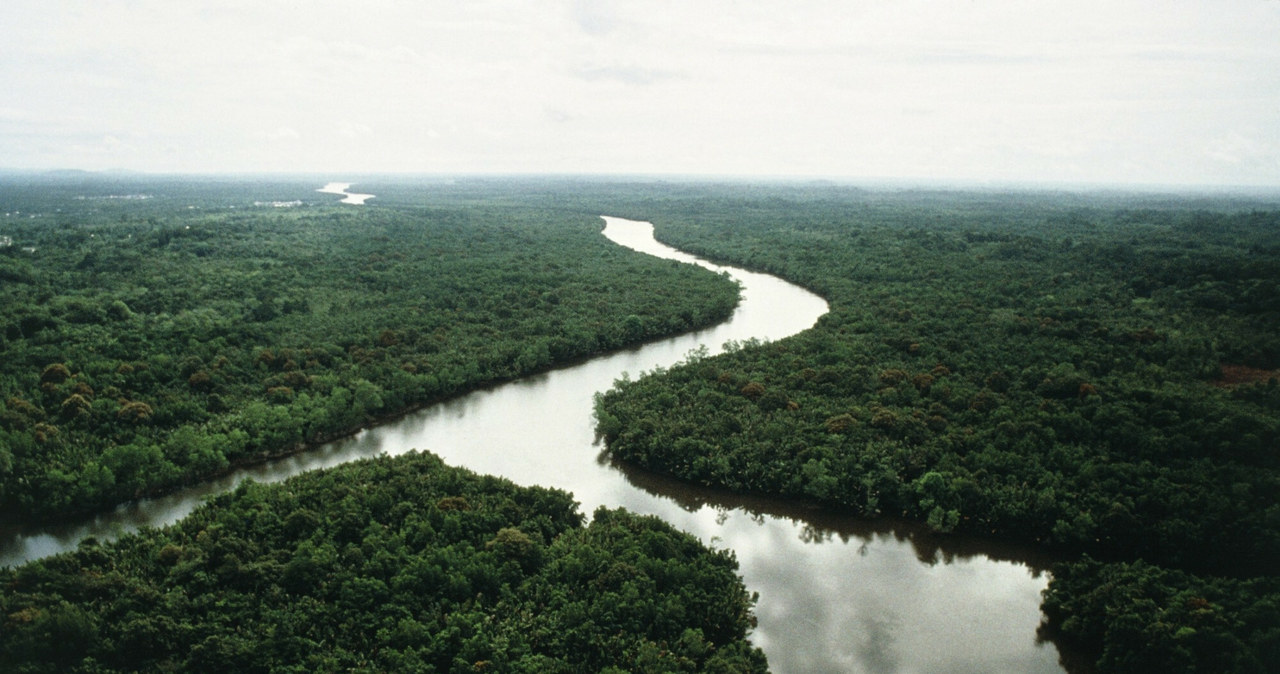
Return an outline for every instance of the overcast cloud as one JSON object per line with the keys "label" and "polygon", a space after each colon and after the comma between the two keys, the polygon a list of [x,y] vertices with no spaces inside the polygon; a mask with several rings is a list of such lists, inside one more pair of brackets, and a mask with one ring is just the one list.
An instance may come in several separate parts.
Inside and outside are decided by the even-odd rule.
{"label": "overcast cloud", "polygon": [[751,174],[944,179],[1280,185],[1280,0],[1031,3],[984,0],[943,2],[757,1],[401,1],[6,0],[0,7],[0,167],[172,171],[466,172]]}

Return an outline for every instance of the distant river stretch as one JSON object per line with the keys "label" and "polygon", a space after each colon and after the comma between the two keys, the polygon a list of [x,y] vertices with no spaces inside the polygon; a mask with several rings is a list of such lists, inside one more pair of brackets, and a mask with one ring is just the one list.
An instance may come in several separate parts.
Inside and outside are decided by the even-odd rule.
{"label": "distant river stretch", "polygon": [[347,191],[350,187],[351,183],[330,182],[323,187],[316,190],[317,192],[341,195],[345,197],[340,203],[363,205],[367,200],[376,196],[369,194],[351,193]]}
{"label": "distant river stretch", "polygon": [[273,482],[298,473],[384,453],[394,455],[416,448],[434,451],[448,463],[508,478],[520,484],[557,487],[572,492],[587,515],[602,505],[655,515],[717,548],[734,550],[748,589],[759,593],[758,626],[751,639],[765,650],[773,671],[782,674],[813,672],[917,673],[934,672],[1062,672],[1054,645],[1036,643],[1040,596],[1048,578],[1021,552],[953,538],[937,538],[915,527],[832,515],[771,500],[736,497],[609,465],[594,436],[592,394],[610,388],[617,378],[675,364],[703,344],[714,354],[729,340],[775,340],[809,328],[828,308],[821,298],[771,276],[713,265],[655,242],[651,224],[606,217],[603,234],[616,243],[646,253],[727,272],[743,285],[743,302],[728,321],[712,328],[652,343],[451,400],[313,451],[250,469],[174,496],[132,504],[93,520],[0,539],[0,564],[7,565],[73,548],[82,536],[110,537],[139,526],[168,524],[187,514],[208,495],[229,489],[242,478]]}

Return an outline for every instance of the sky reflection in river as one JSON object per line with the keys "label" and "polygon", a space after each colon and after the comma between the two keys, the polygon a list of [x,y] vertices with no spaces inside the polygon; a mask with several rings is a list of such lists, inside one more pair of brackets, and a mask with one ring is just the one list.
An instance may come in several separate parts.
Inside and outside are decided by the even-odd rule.
{"label": "sky reflection in river", "polygon": [[[909,525],[866,522],[767,499],[734,497],[614,466],[601,458],[591,415],[593,393],[608,389],[624,371],[633,376],[680,361],[702,344],[717,353],[727,340],[778,339],[810,327],[828,309],[823,299],[769,276],[728,270],[744,286],[744,300],[730,321],[703,331],[656,342],[469,395],[431,407],[309,453],[274,462],[174,496],[130,505],[90,522],[0,540],[0,565],[72,548],[83,535],[110,536],[143,524],[159,525],[179,519],[207,495],[228,489],[245,476],[264,482],[378,453],[399,454],[418,448],[433,451],[449,463],[520,482],[570,490],[588,515],[601,504],[656,515],[713,546],[735,550],[748,589],[760,593],[753,641],[765,649],[774,672],[1060,672],[1055,648],[1036,644],[1040,591],[1048,581],[1020,554],[985,543],[934,537]],[[688,262],[693,258],[653,242],[651,225],[606,217],[605,235],[622,245]],[[717,272],[726,269],[699,262]]]}
{"label": "sky reflection in river", "polygon": [[359,205],[363,205],[367,200],[375,197],[375,195],[358,193],[351,193],[347,191],[352,183],[330,182],[323,187],[316,190],[317,192],[340,195],[344,196],[340,203]]}

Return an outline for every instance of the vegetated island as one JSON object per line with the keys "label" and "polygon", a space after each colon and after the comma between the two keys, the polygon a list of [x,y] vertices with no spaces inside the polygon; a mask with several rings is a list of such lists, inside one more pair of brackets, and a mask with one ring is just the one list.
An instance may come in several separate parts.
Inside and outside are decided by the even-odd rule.
{"label": "vegetated island", "polygon": [[433,454],[411,453],[396,457],[362,460],[269,485],[247,482],[207,503],[173,526],[142,531],[103,545],[88,539],[75,551],[0,571],[0,658],[8,672],[452,672],[766,672],[765,656],[746,641],[754,599],[743,589],[732,552],[710,550],[655,518],[600,507],[587,526],[569,494],[447,467]]}
{"label": "vegetated island", "polygon": [[[630,253],[601,237],[598,204],[568,201],[522,205],[503,182],[456,188],[441,184],[390,189],[376,207],[338,206],[315,192],[315,183],[189,179],[37,178],[0,184],[0,428],[0,522],[27,522],[104,509],[135,498],[160,493],[357,431],[368,424],[465,392],[630,345],[719,322],[730,314],[739,297],[736,284],[701,268]],[[146,200],[110,198],[145,193]]]}
{"label": "vegetated island", "polygon": [[647,205],[661,241],[707,258],[778,274],[828,297],[833,309],[812,331],[773,343],[755,344],[621,383],[597,400],[597,422],[612,457],[700,484],[812,500],[840,510],[914,518],[941,532],[957,531],[1034,543],[1062,556],[1045,596],[1042,634],[1080,653],[1099,671],[1268,671],[1280,661],[1280,385],[1280,213],[1274,201],[1134,194],[969,193],[917,190],[878,193],[812,183],[788,186],[730,185],[687,190]]}

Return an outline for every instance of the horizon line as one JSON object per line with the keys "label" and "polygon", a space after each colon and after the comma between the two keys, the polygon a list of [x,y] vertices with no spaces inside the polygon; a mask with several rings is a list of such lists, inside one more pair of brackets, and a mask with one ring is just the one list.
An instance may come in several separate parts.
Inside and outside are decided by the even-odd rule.
{"label": "horizon line", "polygon": [[265,170],[157,171],[120,168],[101,169],[0,167],[0,175],[56,178],[85,177],[139,177],[162,178],[197,177],[216,179],[241,178],[293,178],[326,179],[330,177],[378,179],[398,178],[497,179],[566,179],[611,181],[624,180],[731,183],[824,183],[854,187],[861,184],[876,187],[943,187],[981,189],[1124,191],[1231,192],[1271,193],[1280,197],[1280,184],[1257,183],[1127,182],[1092,180],[973,178],[902,176],[864,176],[821,174],[800,174],[655,172],[483,171],[421,171],[399,170],[383,171]]}

